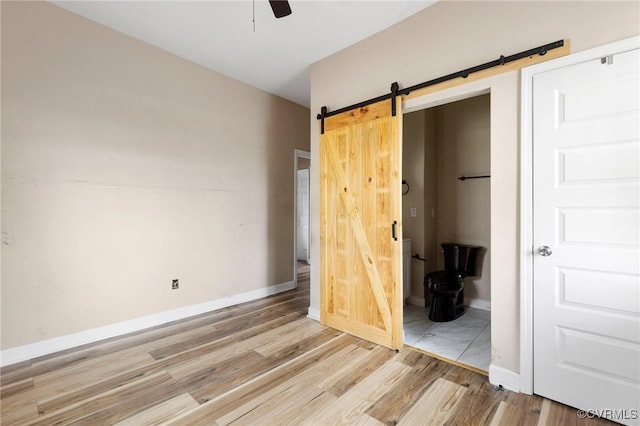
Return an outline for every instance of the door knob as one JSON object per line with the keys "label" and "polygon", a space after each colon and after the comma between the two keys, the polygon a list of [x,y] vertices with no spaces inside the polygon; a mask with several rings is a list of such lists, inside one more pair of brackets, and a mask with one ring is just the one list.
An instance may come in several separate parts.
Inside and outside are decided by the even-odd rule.
{"label": "door knob", "polygon": [[546,257],[551,255],[552,253],[552,251],[549,246],[543,245],[544,246],[540,246],[537,251],[540,256]]}

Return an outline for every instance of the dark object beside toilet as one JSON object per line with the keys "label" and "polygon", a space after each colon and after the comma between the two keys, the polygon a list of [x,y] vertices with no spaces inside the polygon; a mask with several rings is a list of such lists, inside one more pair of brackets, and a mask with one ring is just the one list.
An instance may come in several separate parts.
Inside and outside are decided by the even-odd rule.
{"label": "dark object beside toilet", "polygon": [[452,243],[442,243],[445,270],[428,273],[425,278],[424,282],[425,296],[429,291],[433,296],[428,316],[431,321],[438,322],[444,322],[456,319],[464,314],[463,300],[464,298],[463,281],[466,276],[476,276],[476,261],[478,253],[483,247]]}

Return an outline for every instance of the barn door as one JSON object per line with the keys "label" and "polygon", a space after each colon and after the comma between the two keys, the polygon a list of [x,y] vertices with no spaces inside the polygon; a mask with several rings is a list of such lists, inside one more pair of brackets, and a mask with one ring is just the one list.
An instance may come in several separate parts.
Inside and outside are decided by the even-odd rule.
{"label": "barn door", "polygon": [[391,99],[326,118],[320,141],[321,255],[321,320],[323,324],[390,348],[399,349],[402,345],[402,280],[401,175],[401,114],[391,115]]}

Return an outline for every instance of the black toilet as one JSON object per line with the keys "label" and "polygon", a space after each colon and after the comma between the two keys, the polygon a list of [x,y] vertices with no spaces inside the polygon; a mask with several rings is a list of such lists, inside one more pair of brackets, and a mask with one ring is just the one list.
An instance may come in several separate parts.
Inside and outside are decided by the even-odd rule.
{"label": "black toilet", "polygon": [[424,282],[425,296],[429,291],[433,296],[428,316],[431,321],[438,322],[445,322],[454,320],[464,314],[463,299],[464,299],[463,284],[464,277],[476,275],[476,260],[478,253],[483,247],[452,243],[442,243],[445,270],[428,273],[425,278]]}

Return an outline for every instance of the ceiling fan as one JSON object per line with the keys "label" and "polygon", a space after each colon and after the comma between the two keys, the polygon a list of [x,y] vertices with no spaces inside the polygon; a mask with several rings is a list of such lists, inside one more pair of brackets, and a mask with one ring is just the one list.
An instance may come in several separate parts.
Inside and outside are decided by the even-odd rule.
{"label": "ceiling fan", "polygon": [[276,18],[281,18],[290,15],[292,12],[288,0],[269,0],[270,5]]}

